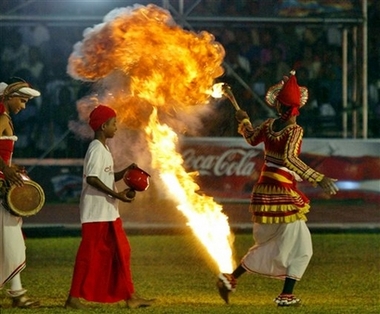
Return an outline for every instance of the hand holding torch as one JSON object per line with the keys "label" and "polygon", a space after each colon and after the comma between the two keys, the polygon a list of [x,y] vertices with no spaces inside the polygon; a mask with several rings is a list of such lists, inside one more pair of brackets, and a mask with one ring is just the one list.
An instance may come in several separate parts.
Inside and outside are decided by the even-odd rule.
{"label": "hand holding torch", "polygon": [[212,97],[216,98],[220,98],[224,95],[229,99],[236,110],[237,111],[236,116],[237,120],[245,125],[250,124],[249,118],[246,112],[242,110],[241,109],[236,100],[229,85],[225,83],[218,83],[213,85],[212,91],[211,93]]}
{"label": "hand holding torch", "polygon": [[231,88],[228,84],[221,82],[223,83],[217,83],[213,85],[211,96],[215,98],[221,98],[223,95],[227,97],[231,102],[234,107],[237,111],[241,109],[238,104],[232,92]]}

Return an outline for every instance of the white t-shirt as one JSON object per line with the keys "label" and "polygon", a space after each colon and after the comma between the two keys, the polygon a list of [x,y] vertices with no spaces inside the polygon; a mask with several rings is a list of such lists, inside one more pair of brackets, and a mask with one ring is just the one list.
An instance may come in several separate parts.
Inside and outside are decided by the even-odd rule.
{"label": "white t-shirt", "polygon": [[104,146],[100,141],[95,139],[90,144],[84,160],[83,175],[83,185],[80,203],[80,215],[81,223],[107,221],[114,221],[119,217],[118,204],[118,200],[109,195],[106,194],[93,187],[86,182],[86,177],[91,176],[97,177],[108,187],[116,191],[114,176],[114,168],[113,158],[109,148]]}

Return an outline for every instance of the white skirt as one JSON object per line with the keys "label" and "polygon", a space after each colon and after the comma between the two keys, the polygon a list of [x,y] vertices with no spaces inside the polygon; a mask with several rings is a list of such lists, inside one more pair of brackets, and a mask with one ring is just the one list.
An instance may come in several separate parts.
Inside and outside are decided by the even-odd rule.
{"label": "white skirt", "polygon": [[311,234],[304,220],[298,220],[292,223],[274,224],[262,224],[254,223],[253,230],[253,236],[256,244],[252,246],[242,260],[242,266],[249,272],[256,273],[261,275],[284,280],[287,276],[296,280],[300,280],[306,269],[313,253],[312,247]]}
{"label": "white skirt", "polygon": [[26,262],[25,243],[21,227],[22,227],[22,218],[11,215],[0,202],[0,237],[1,235],[0,244],[0,289],[16,275],[25,268]]}

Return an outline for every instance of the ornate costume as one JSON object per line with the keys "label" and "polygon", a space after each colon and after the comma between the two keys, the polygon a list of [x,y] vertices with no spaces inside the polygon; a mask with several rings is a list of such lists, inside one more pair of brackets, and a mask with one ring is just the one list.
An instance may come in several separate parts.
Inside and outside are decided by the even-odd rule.
{"label": "ornate costume", "polygon": [[293,289],[296,281],[301,279],[313,254],[311,237],[310,232],[305,222],[309,207],[309,200],[296,186],[297,181],[306,180],[315,185],[319,183],[325,185],[326,181],[329,192],[334,194],[337,190],[332,181],[308,166],[298,157],[301,150],[303,128],[296,124],[296,118],[299,114],[299,110],[307,101],[308,92],[305,87],[298,86],[294,70],[289,78],[284,76],[284,80],[268,89],[265,99],[268,105],[277,109],[279,119],[268,119],[257,127],[253,127],[246,112],[239,110],[235,113],[239,123],[238,132],[244,137],[247,143],[253,146],[264,143],[264,162],[259,179],[252,189],[250,208],[253,218],[253,235],[255,243],[248,251],[232,274],[219,274],[217,285],[221,296],[228,304],[228,294],[235,290],[237,278],[247,271],[274,278],[285,280],[282,293],[273,300],[280,306],[296,305],[301,301],[293,295]]}
{"label": "ornate costume", "polygon": [[309,210],[309,200],[302,192],[297,189],[296,182],[306,180],[312,183],[316,183],[322,179],[323,175],[317,172],[308,166],[298,158],[301,148],[303,130],[299,125],[295,124],[290,125],[278,132],[274,131],[272,127],[274,119],[269,119],[255,129],[250,125],[240,124],[239,131],[250,145],[254,146],[264,141],[265,151],[265,162],[259,179],[252,192],[251,203],[250,208],[253,213],[254,222],[263,223],[286,223],[293,222],[300,219],[307,220],[305,215]]}
{"label": "ornate costume", "polygon": [[[20,272],[25,268],[26,264],[25,243],[22,231],[22,218],[11,214],[4,206],[3,201],[1,201],[0,210],[0,260],[0,288],[9,283],[10,289],[7,290],[7,295],[12,298],[12,307],[21,308],[39,307],[39,301],[30,299],[26,294],[27,290],[22,287]],[[17,114],[21,110],[25,109],[26,104],[31,98],[40,96],[40,92],[34,89],[26,81],[17,81],[10,84],[0,82],[0,117],[2,118],[0,138],[0,150],[1,164],[0,181],[4,184],[5,180],[11,184],[22,184],[22,179],[17,170],[11,167],[11,159],[13,152],[14,142],[18,139],[14,134],[13,125],[9,113]],[[1,196],[4,199],[5,194]]]}

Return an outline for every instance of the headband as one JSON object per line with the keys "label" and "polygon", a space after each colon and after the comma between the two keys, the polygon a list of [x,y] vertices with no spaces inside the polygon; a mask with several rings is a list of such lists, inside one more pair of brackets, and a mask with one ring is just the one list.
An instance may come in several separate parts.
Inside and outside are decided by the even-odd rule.
{"label": "headband", "polygon": [[7,97],[12,96],[16,96],[30,98],[37,97],[41,95],[40,92],[32,88],[31,88],[29,84],[25,82],[17,82],[10,84],[9,85],[1,81],[0,86],[0,96]]}

